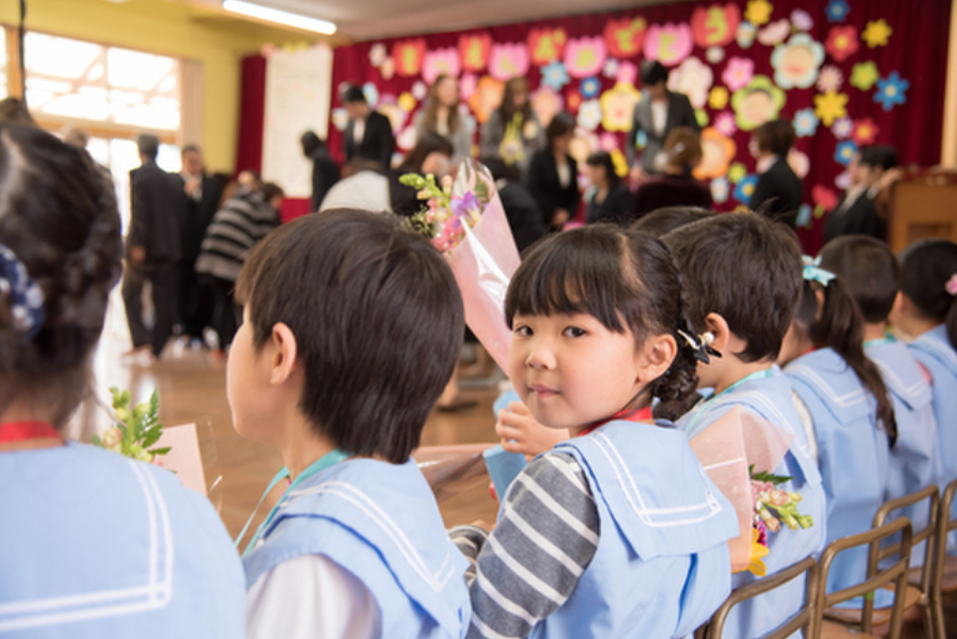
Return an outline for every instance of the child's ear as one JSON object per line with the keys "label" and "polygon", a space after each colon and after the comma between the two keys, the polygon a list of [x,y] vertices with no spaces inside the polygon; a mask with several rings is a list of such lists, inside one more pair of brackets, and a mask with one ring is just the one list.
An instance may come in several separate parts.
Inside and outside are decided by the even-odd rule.
{"label": "child's ear", "polygon": [[639,364],[638,377],[638,382],[649,382],[655,380],[669,370],[677,354],[677,340],[671,334],[662,334],[646,339],[643,356]]}
{"label": "child's ear", "polygon": [[719,314],[712,312],[707,315],[705,319],[706,331],[714,336],[711,346],[720,353],[725,353],[732,338],[732,334],[725,318]]}
{"label": "child's ear", "polygon": [[274,325],[271,333],[270,340],[272,347],[270,355],[270,384],[279,386],[289,380],[297,366],[298,358],[297,342],[294,334],[286,324],[280,322]]}

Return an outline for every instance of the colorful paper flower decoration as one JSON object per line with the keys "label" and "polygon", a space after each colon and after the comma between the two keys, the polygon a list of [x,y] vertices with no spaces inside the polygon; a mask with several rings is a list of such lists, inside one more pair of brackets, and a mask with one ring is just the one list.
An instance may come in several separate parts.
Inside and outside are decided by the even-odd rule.
{"label": "colorful paper flower decoration", "polygon": [[878,89],[874,96],[874,102],[881,104],[884,111],[891,111],[895,105],[902,105],[906,103],[906,92],[910,85],[909,81],[900,77],[897,71],[893,71],[887,78],[878,79],[877,83]]}
{"label": "colorful paper flower decoration", "polygon": [[706,7],[699,7],[692,13],[691,24],[694,43],[703,48],[715,46],[725,46],[731,43],[734,39],[737,27],[741,20],[740,8],[735,4],[729,3],[723,6],[717,4]]}
{"label": "colorful paper flower decoration", "polygon": [[390,80],[394,77],[396,68],[394,59],[389,55],[383,62],[379,69],[382,78],[387,81]]}
{"label": "colorful paper flower decoration", "polygon": [[505,82],[513,78],[526,75],[529,68],[529,54],[527,44],[523,43],[496,43],[492,45],[488,66],[489,73],[494,79]]}
{"label": "colorful paper flower decoration", "polygon": [[734,193],[734,199],[745,205],[749,205],[758,182],[759,176],[755,174],[747,176],[737,183]]}
{"label": "colorful paper flower decoration", "polygon": [[408,112],[397,104],[393,102],[383,102],[378,105],[376,110],[387,117],[391,124],[393,132],[397,134],[401,131],[406,122],[408,116]]}
{"label": "colorful paper flower decoration", "polygon": [[379,102],[379,92],[377,86],[371,82],[366,82],[362,87],[363,94],[367,103],[368,103],[370,107],[375,107]]}
{"label": "colorful paper flower decoration", "polygon": [[602,68],[607,57],[607,51],[604,39],[600,37],[590,38],[584,37],[579,39],[572,39],[567,43],[564,53],[565,66],[569,75],[574,78],[584,78],[596,75]]}
{"label": "colorful paper flower decoration", "polygon": [[458,48],[461,59],[462,67],[465,71],[480,72],[484,70],[487,65],[492,43],[491,35],[487,33],[471,33],[460,36],[458,43]]}
{"label": "colorful paper flower decoration", "polygon": [[411,89],[411,93],[416,100],[421,101],[425,99],[428,94],[428,87],[421,81],[416,81],[413,85]]}
{"label": "colorful paper flower decoration", "polygon": [[774,78],[778,86],[784,89],[811,87],[817,79],[819,69],[825,58],[824,47],[819,43],[814,41],[808,34],[800,33],[791,38],[787,44],[777,47],[772,54],[771,62],[775,70]]}
{"label": "colorful paper flower decoration", "polygon": [[726,87],[718,86],[711,89],[709,96],[709,105],[712,109],[717,110],[724,109],[728,102],[729,98],[729,93]]}
{"label": "colorful paper flower decoration", "polygon": [[848,166],[859,149],[857,145],[853,140],[845,140],[837,144],[834,157],[835,161],[844,166]]}
{"label": "colorful paper flower decoration", "polygon": [[814,95],[815,113],[826,126],[831,126],[836,119],[847,116],[846,106],[848,101],[848,95],[829,91],[822,95]]}
{"label": "colorful paper flower decoration", "polygon": [[825,49],[837,62],[843,62],[849,57],[858,51],[860,45],[856,27],[850,25],[845,27],[835,26],[830,29],[825,45]]}
{"label": "colorful paper flower decoration", "polygon": [[747,176],[747,169],[743,163],[739,162],[734,162],[728,170],[728,179],[733,184],[737,184]]}
{"label": "colorful paper flower decoration", "polygon": [[757,36],[759,43],[769,46],[774,46],[784,41],[791,34],[791,25],[787,19],[782,19],[771,23],[760,31]]}
{"label": "colorful paper flower decoration", "polygon": [[860,146],[872,144],[876,141],[879,128],[872,118],[869,117],[854,121],[854,129],[852,135],[854,142]]}
{"label": "colorful paper flower decoration", "polygon": [[527,40],[532,62],[535,66],[543,66],[562,58],[567,38],[567,34],[563,28],[555,29],[531,29]]}
{"label": "colorful paper flower decoration", "polygon": [[483,76],[478,82],[476,89],[469,99],[468,103],[471,110],[480,124],[484,124],[488,119],[491,114],[501,103],[504,92],[504,83],[487,76]]}
{"label": "colorful paper flower decoration", "polygon": [[610,153],[615,172],[619,178],[623,178],[629,174],[629,167],[626,156],[624,154],[621,150],[617,148]]}
{"label": "colorful paper flower decoration", "polygon": [[799,208],[798,216],[795,222],[795,227],[800,228],[810,229],[813,227],[812,210],[811,206],[805,202]]}
{"label": "colorful paper flower decoration", "polygon": [[635,107],[641,99],[641,95],[632,84],[619,83],[612,89],[604,92],[600,99],[600,104],[603,115],[602,126],[608,132],[618,131],[627,132],[631,129]]}
{"label": "colorful paper flower decoration", "polygon": [[742,49],[747,49],[751,47],[757,34],[757,28],[751,22],[744,22],[740,23],[736,31],[736,41]]}
{"label": "colorful paper flower decoration", "polygon": [[416,99],[408,92],[403,92],[399,97],[397,102],[399,106],[408,112],[410,112],[414,110],[417,104]]}
{"label": "colorful paper flower decoration", "polygon": [[795,29],[799,31],[809,31],[813,28],[814,24],[813,18],[811,16],[808,12],[801,9],[795,9],[791,15],[791,22]]}
{"label": "colorful paper flower decoration", "polygon": [[805,108],[797,111],[794,116],[793,123],[797,137],[811,137],[815,135],[820,121],[812,108]]}
{"label": "colorful paper flower decoration", "polygon": [[599,148],[610,153],[614,150],[620,147],[618,139],[614,134],[605,132],[600,137]]}
{"label": "colorful paper flower decoration", "polygon": [[694,111],[695,118],[697,123],[700,128],[705,128],[710,124],[710,120],[709,116],[707,112],[703,107]]}
{"label": "colorful paper flower decoration", "polygon": [[370,49],[369,54],[369,59],[372,66],[377,68],[381,66],[387,55],[387,50],[384,44],[380,43],[374,43]]}
{"label": "colorful paper flower decoration", "polygon": [[440,75],[444,75],[457,78],[461,72],[461,60],[457,48],[446,48],[427,51],[424,57],[421,74],[424,81],[429,85],[433,84]]}
{"label": "colorful paper flower decoration", "polygon": [[602,75],[607,78],[614,80],[616,79],[619,72],[620,64],[618,60],[614,58],[608,58],[605,63],[602,70]]}
{"label": "colorful paper flower decoration", "polygon": [[395,61],[396,72],[399,77],[414,77],[419,75],[426,48],[426,41],[422,38],[415,38],[417,39],[403,40],[394,43],[392,51],[392,57]]}
{"label": "colorful paper flower decoration", "polygon": [[632,84],[632,85],[636,84],[638,70],[636,65],[628,61],[625,61],[620,64],[616,82],[619,83]]}
{"label": "colorful paper flower decoration", "polygon": [[723,47],[719,46],[713,46],[706,49],[705,57],[708,62],[714,65],[718,64],[725,58],[725,51]]}
{"label": "colorful paper flower decoration", "polygon": [[804,153],[794,148],[789,151],[787,158],[788,163],[798,178],[803,180],[809,172],[810,166],[810,161],[808,156]]}
{"label": "colorful paper flower decoration", "polygon": [[590,77],[582,80],[580,84],[580,92],[584,98],[594,98],[600,92],[601,86],[600,80],[596,77]]}
{"label": "colorful paper flower decoration", "polygon": [[769,21],[773,10],[772,4],[766,0],[749,0],[745,12],[744,16],[746,20],[757,26],[761,26]]}
{"label": "colorful paper flower decoration", "polygon": [[570,82],[569,76],[563,63],[556,61],[542,68],[541,73],[542,77],[541,84],[559,92],[564,86]]}
{"label": "colorful paper flower decoration", "polygon": [[889,38],[893,30],[882,17],[880,20],[868,22],[865,29],[862,34],[862,37],[867,44],[869,48],[874,48],[887,45]]}
{"label": "colorful paper flower decoration", "polygon": [[555,115],[561,112],[564,107],[564,99],[562,95],[550,87],[542,86],[531,95],[531,106],[542,126],[547,127]]}
{"label": "colorful paper flower decoration", "polygon": [[734,158],[737,148],[734,140],[723,134],[713,127],[708,127],[702,131],[700,140],[702,149],[702,161],[693,172],[694,178],[702,180],[716,178],[726,174],[730,163]]}
{"label": "colorful paper flower decoration", "polygon": [[410,125],[403,130],[396,138],[396,145],[400,150],[408,151],[412,149],[415,145],[417,137],[417,132],[414,126]]}
{"label": "colorful paper flower decoration", "polygon": [[836,207],[839,200],[837,194],[832,190],[820,185],[815,185],[812,189],[812,202],[822,207],[826,210],[832,210]]}
{"label": "colorful paper flower decoration", "polygon": [[737,126],[735,122],[734,114],[728,111],[725,111],[718,114],[715,119],[714,128],[723,135],[729,137],[733,136],[737,131]]}
{"label": "colorful paper flower decoration", "polygon": [[743,131],[752,131],[766,122],[777,118],[786,101],[785,92],[773,84],[769,77],[758,75],[745,87],[735,92],[732,97],[732,106],[735,112],[737,125]]}
{"label": "colorful paper flower decoration", "polygon": [[845,0],[830,0],[825,9],[825,13],[829,22],[844,22],[850,12],[850,8]]}
{"label": "colorful paper flower decoration", "polygon": [[850,138],[853,132],[853,121],[848,117],[844,116],[837,119],[831,128],[832,134],[839,140]]}
{"label": "colorful paper flower decoration", "polygon": [[844,80],[843,74],[839,68],[833,65],[828,65],[823,67],[820,71],[817,83],[817,87],[819,91],[823,92],[840,90]]}
{"label": "colorful paper flower decoration", "polygon": [[[588,156],[599,148],[598,141],[598,136],[593,133],[590,133],[578,127],[572,140],[569,146],[569,153],[580,165],[584,165]],[[588,185],[582,185],[583,188]]]}
{"label": "colorful paper flower decoration", "polygon": [[686,94],[695,110],[703,108],[708,103],[708,93],[713,83],[713,72],[711,67],[696,57],[692,56],[687,58],[674,70],[670,74],[667,84],[669,91]]}
{"label": "colorful paper flower decoration", "polygon": [[835,177],[834,183],[839,189],[843,190],[847,190],[851,185],[851,179],[850,172],[846,170]]}
{"label": "colorful paper flower decoration", "polygon": [[645,38],[644,47],[644,54],[647,59],[656,60],[666,66],[675,66],[687,57],[692,51],[694,44],[690,26],[686,23],[675,24],[669,23],[662,26],[654,25],[648,28]]}
{"label": "colorful paper flower decoration", "polygon": [[583,101],[581,94],[577,91],[573,90],[566,94],[566,102],[568,111],[573,114],[577,113]]}
{"label": "colorful paper flower decoration", "polygon": [[460,92],[462,100],[468,100],[475,91],[478,83],[478,77],[472,73],[467,73],[460,79]]}
{"label": "colorful paper flower decoration", "polygon": [[712,180],[710,184],[710,189],[712,198],[715,203],[722,204],[728,201],[730,193],[730,186],[728,180],[724,177],[719,177]]}
{"label": "colorful paper flower decoration", "polygon": [[851,85],[863,91],[867,91],[871,89],[880,77],[876,63],[873,61],[866,61],[854,65],[850,80]]}
{"label": "colorful paper flower decoration", "polygon": [[648,141],[647,138],[647,132],[643,129],[639,129],[636,135],[634,142],[636,149],[642,149],[647,146]]}
{"label": "colorful paper flower decoration", "polygon": [[348,112],[343,107],[339,107],[332,110],[331,115],[331,120],[334,127],[339,131],[344,131],[348,124],[349,118]]}
{"label": "colorful paper flower decoration", "polygon": [[733,57],[729,60],[721,78],[731,91],[736,91],[748,85],[753,78],[754,68],[754,62],[751,58]]}
{"label": "colorful paper flower decoration", "polygon": [[607,47],[608,54],[619,58],[631,58],[636,56],[641,52],[644,41],[647,25],[645,19],[640,17],[624,18],[618,20],[609,20],[606,24],[603,33]]}

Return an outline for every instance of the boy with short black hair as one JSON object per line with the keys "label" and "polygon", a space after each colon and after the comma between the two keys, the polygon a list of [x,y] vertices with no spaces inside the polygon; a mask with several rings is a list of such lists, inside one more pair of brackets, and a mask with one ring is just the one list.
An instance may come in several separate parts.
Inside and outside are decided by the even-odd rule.
{"label": "boy with short black hair", "polygon": [[302,218],[273,232],[253,251],[238,280],[238,298],[245,306],[245,321],[234,342],[227,373],[227,391],[236,430],[244,437],[277,446],[287,464],[276,480],[288,475],[292,483],[254,536],[244,557],[247,581],[247,637],[463,637],[470,618],[470,603],[463,576],[467,563],[448,538],[431,490],[409,454],[418,444],[424,422],[451,375],[464,334],[462,302],[453,275],[441,257],[423,238],[401,228],[397,219],[365,212],[341,210]]}

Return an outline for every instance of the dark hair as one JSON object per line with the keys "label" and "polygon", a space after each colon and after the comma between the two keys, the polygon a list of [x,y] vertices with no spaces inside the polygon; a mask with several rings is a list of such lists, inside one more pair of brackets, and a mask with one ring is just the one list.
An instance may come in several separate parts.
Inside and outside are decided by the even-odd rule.
{"label": "dark hair", "polygon": [[[854,372],[862,384],[874,397],[877,403],[877,419],[887,433],[892,447],[897,440],[897,426],[893,408],[887,387],[876,364],[866,356],[863,349],[864,333],[864,321],[857,304],[839,277],[830,281],[827,286],[811,281],[804,281],[793,322],[796,329],[806,335],[816,348],[832,348]],[[823,303],[819,309],[818,294],[822,295]]]}
{"label": "dark hair", "polygon": [[181,151],[181,155],[185,155],[185,154],[190,152],[201,153],[199,146],[195,144],[187,144],[182,147]]}
{"label": "dark hair", "polygon": [[657,84],[662,81],[667,82],[669,78],[669,72],[667,68],[658,61],[654,60],[644,60],[640,65],[640,77],[643,86],[652,86]]}
{"label": "dark hair", "polygon": [[947,284],[957,276],[957,244],[945,239],[935,238],[921,241],[911,245],[900,255],[901,273],[901,290],[914,304],[923,315],[936,321],[946,323],[948,338],[953,348],[957,350],[957,295],[950,294],[947,290]]}
{"label": "dark hair", "polygon": [[572,115],[566,112],[560,112],[554,116],[547,126],[545,131],[546,135],[547,147],[549,151],[554,151],[554,143],[556,139],[574,131],[576,126],[576,122]]}
{"label": "dark hair", "polygon": [[4,123],[37,126],[25,104],[21,99],[14,97],[8,97],[0,100],[0,122]]}
{"label": "dark hair", "polygon": [[[625,333],[626,327],[634,334],[636,346],[652,335],[668,333],[674,336],[678,345],[678,352],[668,371],[646,387],[650,397],[658,397],[665,406],[679,404],[697,389],[695,355],[676,331],[686,326],[680,275],[668,250],[661,241],[646,234],[625,231],[612,225],[598,224],[551,235],[531,247],[513,277],[506,296],[506,320],[510,329],[515,315],[543,315],[585,313],[593,316],[610,331]],[[678,415],[658,411],[662,417],[673,418]]]}
{"label": "dark hair", "polygon": [[303,133],[300,139],[300,143],[305,156],[311,158],[319,151],[326,147],[325,143],[315,132],[310,130]]}
{"label": "dark hair", "polygon": [[318,432],[331,439],[339,448],[359,456],[379,455],[391,463],[404,463],[418,443],[426,418],[453,373],[464,335],[463,305],[457,284],[448,265],[426,239],[403,228],[395,216],[343,209],[300,218],[272,232],[252,251],[237,281],[237,299],[248,307],[256,349],[263,347],[276,323],[285,323],[295,336],[304,372],[304,387],[299,406]]}
{"label": "dark hair", "polygon": [[[437,95],[438,89],[442,82],[447,79],[458,82],[456,77],[443,73],[438,76],[431,86],[428,101],[426,107],[424,119],[424,127],[426,131],[437,132],[438,110],[440,106],[440,102]],[[448,129],[450,134],[458,130],[461,125],[461,115],[457,105],[454,107],[450,107],[448,115]]]}
{"label": "dark hair", "polygon": [[794,233],[787,227],[753,213],[719,214],[682,227],[665,236],[664,240],[671,248],[682,271],[688,302],[687,313],[697,332],[704,332],[706,316],[712,312],[721,315],[727,321],[730,331],[748,343],[743,351],[734,354],[746,363],[776,358],[791,322],[802,281],[801,251]]}
{"label": "dark hair", "polygon": [[26,342],[13,328],[9,301],[0,295],[0,412],[19,396],[30,395],[38,405],[50,406],[53,426],[62,426],[89,391],[89,359],[102,331],[109,292],[120,276],[122,249],[119,216],[113,189],[88,154],[33,126],[0,125],[0,243],[12,250],[44,293],[45,320],[37,336]]}
{"label": "dark hair", "polygon": [[137,138],[137,145],[139,154],[153,160],[157,157],[160,144],[160,140],[157,136],[150,134],[140,134]]}
{"label": "dark hair", "polygon": [[399,172],[411,172],[420,173],[423,165],[426,159],[431,153],[437,152],[450,157],[454,154],[454,148],[451,142],[445,137],[430,131],[426,131],[419,139],[409,154],[402,163],[399,168]]}
{"label": "dark hair", "polygon": [[685,206],[673,206],[658,209],[641,217],[629,226],[630,230],[641,232],[660,238],[674,230],[681,227],[715,215],[713,211],[697,207]]}
{"label": "dark hair", "polygon": [[606,177],[609,183],[609,189],[613,188],[619,184],[621,180],[616,171],[614,165],[611,155],[605,151],[600,150],[594,152],[587,157],[586,164],[595,167],[602,167],[605,169]]}
{"label": "dark hair", "polygon": [[263,198],[267,203],[275,197],[279,196],[281,197],[285,195],[283,189],[275,183],[271,182],[266,182],[260,189]]}
{"label": "dark hair", "polygon": [[867,145],[860,147],[859,152],[860,156],[858,162],[859,164],[887,170],[894,168],[898,165],[898,158],[896,150],[892,146],[886,145]]}
{"label": "dark hair", "polygon": [[364,93],[361,87],[356,85],[350,84],[341,92],[341,102],[344,104],[361,102],[362,103],[367,103]]}
{"label": "dark hair", "polygon": [[508,164],[499,156],[488,156],[481,159],[481,163],[488,168],[494,180],[505,180],[509,182],[518,182],[521,178],[520,168],[514,164]]}
{"label": "dark hair", "polygon": [[689,174],[696,164],[702,159],[703,155],[699,134],[693,129],[689,127],[677,127],[668,134],[665,143],[665,148],[670,166],[679,168]]}
{"label": "dark hair", "polygon": [[821,267],[841,277],[844,283],[860,308],[865,323],[871,324],[885,322],[893,308],[900,285],[900,268],[896,258],[887,244],[872,237],[859,235],[845,235],[828,242],[820,251]]}
{"label": "dark hair", "polygon": [[524,93],[528,98],[525,103],[521,108],[521,113],[524,121],[529,121],[532,116],[530,88],[527,78],[521,76],[510,79],[506,82],[501,103],[499,110],[499,116],[504,127],[512,123],[511,122],[517,110],[514,100],[514,96],[519,93]]}
{"label": "dark hair", "polygon": [[755,130],[753,134],[759,149],[782,157],[786,156],[795,142],[796,136],[793,124],[789,120],[777,119],[763,124]]}

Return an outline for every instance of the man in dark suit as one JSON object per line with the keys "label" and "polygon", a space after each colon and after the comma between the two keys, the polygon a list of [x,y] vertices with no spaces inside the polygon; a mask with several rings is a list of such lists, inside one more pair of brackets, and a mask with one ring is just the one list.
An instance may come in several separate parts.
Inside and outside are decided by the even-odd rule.
{"label": "man in dark suit", "polygon": [[886,222],[879,214],[875,200],[891,180],[885,179],[898,164],[897,152],[892,146],[878,145],[862,146],[847,169],[852,182],[838,204],[826,219],[823,234],[823,239],[825,243],[841,235],[852,234],[870,236],[880,240],[886,240]]}
{"label": "man in dark suit", "polygon": [[176,176],[186,197],[186,205],[183,230],[183,256],[180,268],[180,293],[179,320],[182,324],[184,333],[193,340],[202,340],[203,329],[211,323],[213,308],[213,294],[199,282],[194,269],[206,231],[218,208],[222,193],[222,188],[218,180],[206,175],[202,154],[198,146],[190,144],[183,147],[181,154],[182,162],[182,172]]}
{"label": "man in dark suit", "polygon": [[[131,218],[127,244],[128,265],[122,290],[133,344],[132,354],[151,348],[153,356],[158,357],[172,333],[178,300],[179,264],[183,256],[183,220],[187,206],[186,195],[178,179],[160,169],[155,162],[160,143],[156,136],[143,134],[137,141],[142,166],[130,172]],[[152,286],[152,299],[155,310],[155,320],[151,330],[144,324],[142,299],[143,286],[148,281]]]}
{"label": "man in dark suit", "polygon": [[349,116],[349,121],[344,133],[343,144],[343,152],[346,162],[358,157],[373,160],[379,163],[383,171],[389,171],[395,146],[395,141],[390,120],[385,116],[370,108],[360,87],[351,85],[343,92],[342,101]]}
{"label": "man in dark suit", "polygon": [[[626,154],[632,170],[631,176],[634,181],[639,181],[645,174],[660,173],[667,163],[664,158],[656,162],[656,158],[664,151],[665,141],[672,130],[678,127],[689,127],[696,131],[701,131],[694,110],[687,96],[669,91],[667,87],[669,72],[660,62],[648,60],[641,63],[642,98],[635,108],[631,130],[625,145]],[[645,145],[640,149],[639,138]],[[642,153],[638,157],[636,151]],[[640,156],[640,167],[638,162]]]}

